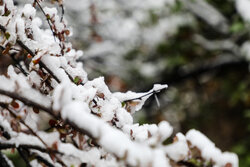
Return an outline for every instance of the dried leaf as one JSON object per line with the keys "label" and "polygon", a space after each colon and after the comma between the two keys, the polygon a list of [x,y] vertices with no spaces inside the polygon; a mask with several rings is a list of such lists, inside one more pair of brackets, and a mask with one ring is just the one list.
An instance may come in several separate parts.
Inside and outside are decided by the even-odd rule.
{"label": "dried leaf", "polygon": [[66,52],[69,53],[67,52],[71,51],[71,48],[67,48]]}
{"label": "dried leaf", "polygon": [[64,31],[67,36],[71,33],[70,32],[69,30],[66,30]]}
{"label": "dried leaf", "polygon": [[152,133],[151,135],[150,131],[148,131],[148,138],[152,137]]}
{"label": "dried leaf", "polygon": [[79,148],[82,149],[83,149],[84,140],[84,136],[81,134],[78,135],[79,143]]}
{"label": "dried leaf", "polygon": [[49,124],[51,127],[55,127],[57,123],[57,121],[52,119],[50,121],[49,119]]}
{"label": "dried leaf", "polygon": [[54,160],[55,162],[56,158],[54,154],[50,154],[50,156],[53,162]]}
{"label": "dried leaf", "polygon": [[7,45],[6,47],[2,52],[3,56],[4,55],[8,54],[11,47],[9,46],[11,45]]}
{"label": "dried leaf", "polygon": [[103,93],[99,93],[96,95],[100,98],[104,99],[104,97],[105,97]]}
{"label": "dried leaf", "polygon": [[52,148],[56,150],[58,150],[58,142],[56,141],[52,144]]}
{"label": "dried leaf", "polygon": [[19,122],[16,121],[18,120],[13,120],[15,119],[11,120],[11,129],[12,127],[13,131],[20,132],[21,130],[21,128]]}
{"label": "dried leaf", "polygon": [[33,61],[34,64],[38,64],[40,62],[41,58],[40,56],[38,59],[34,60]]}
{"label": "dried leaf", "polygon": [[224,166],[227,167],[232,167],[232,164],[230,163],[228,163]]}
{"label": "dried leaf", "polygon": [[134,107],[140,103],[139,101],[131,101],[127,102],[129,106]]}
{"label": "dried leaf", "polygon": [[15,109],[18,109],[20,107],[18,103],[14,100],[13,100],[10,105]]}
{"label": "dried leaf", "polygon": [[77,133],[77,131],[73,130],[71,133],[73,138],[76,137]]}
{"label": "dried leaf", "polygon": [[178,137],[176,135],[173,139],[173,143],[178,142]]}
{"label": "dried leaf", "polygon": [[39,113],[39,109],[34,107],[33,106],[33,110],[37,115]]}
{"label": "dried leaf", "polygon": [[31,54],[27,54],[27,58],[32,58]]}

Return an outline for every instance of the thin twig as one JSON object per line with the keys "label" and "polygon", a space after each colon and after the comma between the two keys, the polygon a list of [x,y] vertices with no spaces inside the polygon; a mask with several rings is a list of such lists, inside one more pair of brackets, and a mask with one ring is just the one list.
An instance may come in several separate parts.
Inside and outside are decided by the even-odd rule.
{"label": "thin twig", "polygon": [[7,139],[8,141],[11,137],[10,134],[6,131],[4,129],[0,124],[0,127],[1,135]]}
{"label": "thin twig", "polygon": [[52,116],[56,118],[59,117],[53,113],[51,109],[44,106],[29,99],[27,99],[27,98],[20,95],[14,92],[10,92],[0,89],[0,94],[5,95],[14,99],[20,100],[21,101],[25,104],[29,106],[33,106],[34,107],[45,111],[51,115]]}
{"label": "thin twig", "polygon": [[15,67],[16,67],[26,76],[28,76],[28,73],[24,70],[19,61],[15,58],[15,54],[11,54],[10,56],[14,62],[15,64],[14,63]]}
{"label": "thin twig", "polygon": [[25,123],[23,119],[19,119],[17,115],[8,107],[8,104],[2,103],[0,101],[0,106],[5,109],[9,111],[9,112],[14,118],[19,120],[25,127],[29,129],[30,132],[35,136],[43,143],[45,147],[49,148],[47,144],[42,140],[40,136],[35,133],[32,128]]}
{"label": "thin twig", "polygon": [[[16,41],[19,46],[25,50],[33,57],[35,57],[35,55],[32,50],[28,47],[21,41],[18,39],[16,40],[18,41]],[[60,82],[60,81],[52,71],[41,61],[39,61],[39,65],[47,71],[59,84]],[[0,29],[5,33],[6,32],[6,28],[4,26],[0,25]]]}
{"label": "thin twig", "polygon": [[64,11],[64,6],[62,4],[60,5],[62,13],[60,21],[62,22],[63,21]]}
{"label": "thin twig", "polygon": [[[76,84],[79,84],[77,83],[75,83],[75,82],[72,76],[65,70],[65,72],[68,76],[71,81],[72,82]],[[82,82],[78,83],[81,85],[84,85],[84,83]]]}
{"label": "thin twig", "polygon": [[[40,140],[49,151],[50,148],[43,140],[38,134],[34,132],[32,128],[29,127],[31,126],[29,126],[21,119],[19,119],[22,124],[30,130],[30,132]],[[8,107],[4,107],[6,106],[5,104],[0,102],[0,106],[8,110],[11,115],[15,118],[18,119],[17,115],[10,109]],[[55,157],[58,161],[59,162],[63,164],[61,165],[65,165],[63,162],[58,156],[54,155]]]}
{"label": "thin twig", "polygon": [[[64,154],[54,149],[49,149],[49,150],[45,148],[43,148],[37,145],[27,144],[19,144],[18,146],[23,148],[32,149],[40,151],[44,153],[54,153],[62,155]],[[14,143],[5,143],[1,142],[0,145],[0,150],[14,148],[16,148],[16,144]]]}
{"label": "thin twig", "polygon": [[[12,53],[11,55],[10,53],[10,56],[14,63],[15,63],[14,66],[20,70],[25,76],[28,76],[28,74],[23,68],[20,64],[20,63],[15,57],[16,53]],[[0,47],[3,51],[4,50],[7,49],[5,47],[1,46]],[[0,53],[0,56],[2,56],[2,53]]]}
{"label": "thin twig", "polygon": [[50,167],[54,167],[54,165],[49,162],[44,158],[38,155],[35,155],[36,159],[41,162],[45,164],[46,166]]}
{"label": "thin twig", "polygon": [[127,102],[135,100],[142,100],[143,97],[153,94],[153,95],[160,92],[162,90],[166,88],[162,88],[162,89],[155,91],[155,90],[151,92],[149,92],[141,96],[134,98],[126,100],[123,102]]}
{"label": "thin twig", "polygon": [[47,21],[52,33],[54,37],[55,42],[56,40],[56,34],[53,30],[52,26],[48,17],[47,17],[45,12],[38,1],[39,0],[35,0],[35,1],[38,5],[40,9],[46,18]]}

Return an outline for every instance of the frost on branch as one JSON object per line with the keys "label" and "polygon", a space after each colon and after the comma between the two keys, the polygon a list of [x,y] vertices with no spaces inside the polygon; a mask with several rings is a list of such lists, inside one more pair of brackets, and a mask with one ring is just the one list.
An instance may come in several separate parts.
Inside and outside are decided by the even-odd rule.
{"label": "frost on branch", "polygon": [[[67,38],[70,34],[69,30],[64,19],[58,15],[56,8],[44,7],[42,1],[36,1],[32,4],[27,4],[20,8],[15,7],[12,0],[0,1],[1,54],[11,56],[17,60],[15,66],[9,65],[7,76],[0,76],[0,128],[1,132],[0,141],[0,149],[15,148],[29,166],[137,166],[148,167],[153,166],[157,167],[180,166],[199,166],[238,167],[238,159],[235,154],[221,151],[206,137],[202,133],[191,129],[187,134],[177,133],[171,142],[173,129],[168,122],[163,121],[158,124],[147,124],[141,125],[133,122],[133,113],[140,110],[148,97],[164,89],[168,86],[155,84],[151,91],[144,93],[136,93],[132,92],[122,93],[112,93],[105,83],[103,76],[89,81],[81,63],[75,61],[81,56],[83,52],[74,50]],[[3,161],[8,166],[13,166],[4,155],[0,154]],[[37,9],[44,14],[44,18],[36,17]],[[41,25],[48,23],[48,29]],[[60,0],[58,5],[62,5]]]}

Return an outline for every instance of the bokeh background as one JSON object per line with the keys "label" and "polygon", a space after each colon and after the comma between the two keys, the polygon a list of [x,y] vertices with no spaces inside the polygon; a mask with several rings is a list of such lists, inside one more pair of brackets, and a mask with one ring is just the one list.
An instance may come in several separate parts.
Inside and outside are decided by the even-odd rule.
{"label": "bokeh background", "polygon": [[[71,38],[74,47],[84,51],[84,56],[78,60],[83,62],[85,70],[89,73],[89,80],[99,76],[105,76],[105,80],[111,90],[125,92],[129,90],[140,92],[149,90],[154,83],[169,84],[169,89],[157,95],[161,106],[157,106],[154,96],[148,101],[142,111],[136,113],[135,118],[140,123],[157,123],[162,120],[168,120],[176,131],[185,133],[188,129],[195,128],[206,134],[220,149],[236,152],[240,159],[240,167],[250,167],[250,75],[249,71],[250,53],[250,0],[127,0],[64,0],[64,18],[66,18],[74,33]],[[12,63],[8,57],[0,56],[0,69],[3,74],[8,64]],[[21,6],[28,1],[16,0],[17,5]],[[58,7],[61,15],[63,11]]]}

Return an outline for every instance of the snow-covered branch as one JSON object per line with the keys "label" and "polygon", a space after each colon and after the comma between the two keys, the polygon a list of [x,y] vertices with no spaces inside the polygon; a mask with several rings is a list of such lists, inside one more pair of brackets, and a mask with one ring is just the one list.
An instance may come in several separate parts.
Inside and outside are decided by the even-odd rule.
{"label": "snow-covered branch", "polygon": [[[3,49],[2,54],[7,55],[15,54],[20,56],[21,61],[19,65],[28,72],[24,74],[19,70],[11,65],[8,68],[7,76],[0,76],[0,149],[15,148],[28,166],[79,166],[83,164],[90,166],[152,166],[156,167],[181,166],[178,164],[192,164],[196,166],[197,161],[205,166],[232,167],[238,167],[238,157],[232,153],[223,153],[208,139],[202,134],[195,130],[190,130],[187,134],[177,133],[170,144],[166,144],[173,134],[173,129],[168,122],[163,121],[158,124],[146,124],[140,125],[133,122],[133,113],[140,110],[147,99],[152,95],[167,88],[167,85],[156,84],[150,91],[143,93],[128,92],[124,93],[111,93],[102,76],[88,81],[87,74],[83,69],[82,64],[76,61],[82,55],[81,51],[74,50],[71,43],[67,39],[71,34],[64,18],[58,15],[56,8],[43,7],[43,1],[34,1],[33,5],[27,4],[18,9],[11,0],[2,0],[0,4],[0,28],[2,32],[0,38],[0,44]],[[49,27],[41,26],[44,20],[36,16],[36,4],[42,12]],[[93,23],[97,22],[93,5],[92,7]],[[35,155],[35,159],[30,162],[28,156]],[[199,154],[194,154],[192,150],[198,150]],[[6,158],[1,154],[0,158]]]}

